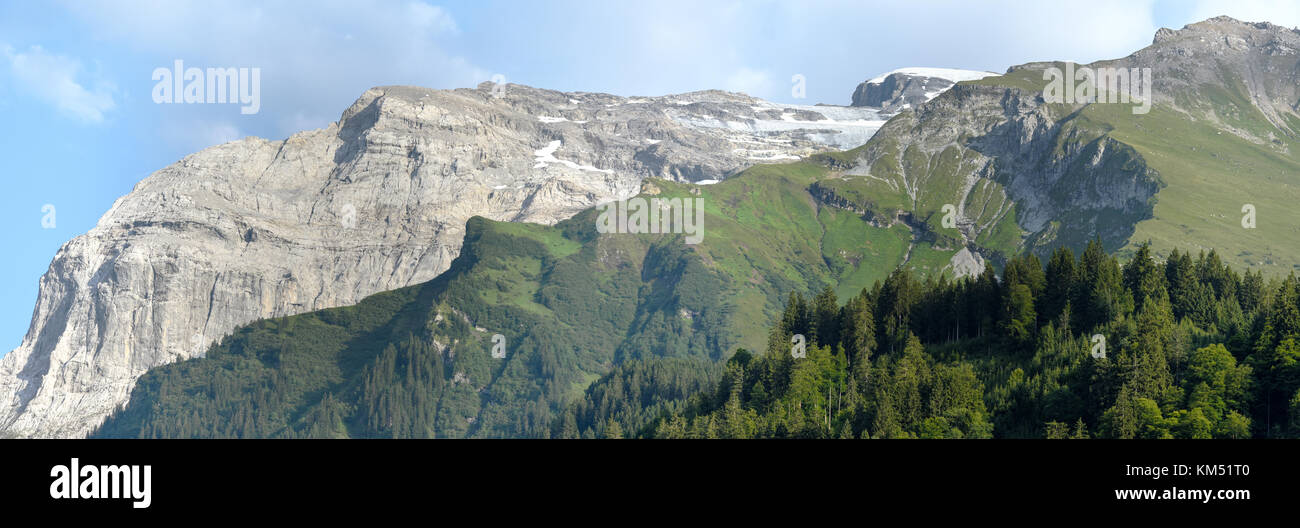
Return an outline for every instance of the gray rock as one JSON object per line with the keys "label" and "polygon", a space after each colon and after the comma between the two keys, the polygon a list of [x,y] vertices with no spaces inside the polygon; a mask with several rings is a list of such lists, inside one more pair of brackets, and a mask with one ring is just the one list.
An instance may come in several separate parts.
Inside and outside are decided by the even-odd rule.
{"label": "gray rock", "polygon": [[852,106],[864,106],[879,107],[887,111],[897,111],[905,105],[916,105],[928,101],[927,92],[947,90],[955,83],[948,80],[932,77],[920,77],[902,74],[891,74],[879,83],[862,83],[853,95]]}
{"label": "gray rock", "polygon": [[861,83],[853,93],[851,106],[879,108],[882,113],[892,115],[927,102],[955,85],[959,81],[977,79],[995,74],[988,72],[931,68],[903,68]]}

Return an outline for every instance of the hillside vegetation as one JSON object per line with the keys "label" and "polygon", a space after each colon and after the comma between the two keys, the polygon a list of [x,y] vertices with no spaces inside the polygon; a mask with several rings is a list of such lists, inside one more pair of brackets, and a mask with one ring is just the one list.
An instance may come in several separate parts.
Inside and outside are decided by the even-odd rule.
{"label": "hillside vegetation", "polygon": [[[728,362],[722,381],[712,390],[694,397],[685,409],[644,428],[646,436],[665,438],[970,438],[1009,437],[1084,438],[1229,438],[1300,437],[1300,299],[1295,276],[1266,282],[1259,273],[1236,274],[1212,253],[1174,253],[1166,263],[1155,263],[1146,244],[1123,267],[1094,243],[1077,260],[1069,249],[1057,250],[1045,267],[1033,256],[1012,260],[1001,283],[988,274],[973,281],[918,280],[905,269],[839,307],[827,291],[810,301],[793,294],[762,355],[739,350]],[[809,339],[806,357],[793,357],[790,338],[797,333]]]}
{"label": "hillside vegetation", "polygon": [[[737,347],[758,348],[789,292],[816,292],[827,286],[850,295],[884,278],[910,254],[940,254],[915,267],[924,275],[941,275],[952,249],[936,248],[902,223],[878,227],[854,212],[820,203],[808,190],[830,171],[824,164],[803,162],[757,167],[725,182],[704,187],[656,180],[646,186],[646,197],[699,198],[705,209],[702,242],[687,246],[683,234],[598,234],[594,209],[552,227],[471,219],[463,249],[449,271],[429,283],[375,295],[356,305],[253,323],[228,336],[201,358],[153,369],[140,380],[129,404],[105,423],[96,434],[107,437],[451,437],[550,436],[559,417],[596,379],[610,375],[640,376],[662,386],[645,391],[646,406],[672,410],[702,386],[713,384],[708,374]],[[504,338],[505,359],[491,357],[497,334]],[[641,363],[671,357],[679,363]],[[639,410],[634,422],[653,417]],[[682,370],[691,375],[667,380]]]}

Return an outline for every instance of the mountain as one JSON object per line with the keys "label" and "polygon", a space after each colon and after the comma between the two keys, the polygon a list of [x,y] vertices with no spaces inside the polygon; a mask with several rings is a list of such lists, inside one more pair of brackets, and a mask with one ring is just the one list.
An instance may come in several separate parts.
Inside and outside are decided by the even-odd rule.
{"label": "mountain", "polygon": [[[827,177],[836,157],[821,154],[801,163],[755,167],[714,186],[648,180],[640,197],[703,202],[703,238],[691,245],[687,234],[603,234],[597,208],[551,226],[470,219],[462,252],[446,273],[422,285],[381,293],[353,306],[252,323],[224,339],[205,356],[151,369],[140,380],[127,405],[92,435],[101,438],[283,437],[385,438],[468,437],[772,437],[979,438],[996,437],[1239,438],[1296,434],[1300,429],[1298,289],[1294,278],[1266,281],[1258,271],[1240,276],[1213,253],[1176,253],[1158,264],[1146,244],[1123,266],[1094,240],[1077,260],[1068,247],[1056,250],[1045,268],[1034,254],[1010,258],[1000,279],[988,270],[974,280],[950,281],[948,270],[901,265],[910,233],[872,225],[869,216],[817,200],[809,189]],[[794,333],[808,337],[806,359],[789,354]]]}
{"label": "mountain", "polygon": [[[599,233],[599,212],[592,208],[553,227],[470,218],[462,251],[446,273],[426,283],[368,297],[357,305],[256,322],[225,338],[203,357],[155,368],[144,374],[125,409],[106,421],[98,437],[344,436],[486,437],[551,435],[553,422],[592,382],[621,366],[668,357],[689,367],[674,385],[697,389],[710,383],[710,367],[737,347],[760,348],[766,340],[763,327],[779,314],[789,291],[812,292],[831,285],[849,294],[882,279],[903,260],[914,237],[906,227],[878,228],[857,213],[818,202],[808,189],[828,171],[829,156],[810,161],[758,166],[714,185],[647,180],[641,198],[699,200],[703,205],[702,239],[690,245],[686,234]],[[503,338],[505,358],[491,357],[497,334]],[[922,240],[911,251],[939,253]],[[670,401],[682,401],[689,393],[679,388]]]}
{"label": "mountain", "polygon": [[[1011,68],[1007,74],[962,83],[890,119],[865,145],[844,152],[813,155],[802,162],[759,166],[720,184],[694,187],[659,180],[642,189],[645,195],[698,196],[706,201],[707,235],[699,245],[684,244],[679,236],[590,236],[596,213],[590,210],[547,231],[511,228],[509,237],[486,236],[502,224],[469,224],[466,252],[445,276],[388,300],[388,312],[364,307],[258,323],[223,341],[209,357],[155,370],[141,381],[142,392],[99,433],[108,436],[346,435],[351,436],[542,436],[558,433],[553,418],[565,412],[560,432],[573,432],[605,418],[588,411],[570,415],[565,403],[596,405],[581,389],[605,375],[592,389],[621,394],[605,380],[635,379],[645,369],[634,362],[666,357],[717,361],[737,348],[764,350],[766,326],[779,314],[785,295],[829,286],[828,304],[853,297],[900,266],[933,277],[981,274],[989,261],[1000,267],[1015,255],[1089,246],[1093,261],[1103,245],[1124,255],[1150,234],[1145,250],[1163,258],[1181,239],[1168,233],[1221,229],[1204,239],[1223,243],[1213,259],[1247,260],[1258,232],[1232,230],[1208,200],[1233,201],[1220,184],[1206,184],[1212,170],[1232,176],[1229,185],[1269,212],[1294,190],[1281,177],[1294,173],[1295,110],[1296,32],[1275,26],[1216,19],[1175,31],[1161,30],[1152,46],[1123,59],[1086,66],[1152,67],[1149,113],[1136,113],[1132,104],[1048,102],[1044,71],[1064,63],[1037,63]],[[484,339],[497,332],[521,337],[522,351],[493,372]],[[259,423],[253,397],[278,402],[270,425]],[[418,416],[394,414],[418,394],[439,396],[418,406]],[[707,380],[679,378],[660,387],[669,393]],[[480,335],[439,326],[458,315]],[[287,357],[310,374],[313,386],[285,367]],[[302,324],[315,330],[301,339],[282,327]],[[263,374],[232,379],[226,373],[243,367]],[[652,399],[660,411],[680,410],[680,403]],[[1270,259],[1296,258],[1278,248]],[[1268,231],[1292,237],[1276,222]],[[728,125],[707,130],[760,129]],[[1125,313],[1122,304],[1098,313]],[[629,411],[643,421],[650,410]],[[783,112],[780,121],[803,119]]]}
{"label": "mountain", "polygon": [[934,98],[959,82],[976,80],[997,75],[991,72],[937,68],[901,68],[876,77],[860,84],[852,94],[852,107],[879,107],[884,113],[894,113],[915,107]]}
{"label": "mountain", "polygon": [[0,359],[0,428],[22,436],[81,437],[126,400],[136,379],[149,368],[202,354],[212,343],[250,321],[354,304],[369,295],[425,282],[444,272],[460,250],[466,220],[475,214],[498,220],[552,224],[596,203],[634,195],[648,176],[681,182],[721,180],[755,163],[796,159],[817,152],[863,144],[887,118],[875,109],[775,104],[739,94],[711,91],[661,97],[622,97],[589,93],[564,93],[521,86],[485,84],[475,89],[444,91],[407,87],[369,89],[328,128],[298,133],[282,141],[248,138],[198,152],[146,178],[112,206],[94,229],[62,246],[41,281],[32,323],[20,346]]}
{"label": "mountain", "polygon": [[[668,242],[680,268],[661,268],[644,237],[621,272],[603,276],[630,290],[578,288],[565,300],[599,305],[606,296],[621,299],[595,319],[568,322],[600,337],[552,337],[544,354],[502,384],[530,388],[484,396],[456,408],[480,424],[443,432],[475,435],[540,434],[543,408],[552,415],[593,379],[651,355],[717,360],[739,347],[758,350],[786,295],[830,286],[837,300],[847,300],[900,266],[930,277],[981,275],[1026,252],[1043,256],[1062,246],[1080,251],[1093,240],[1123,258],[1147,246],[1157,260],[1173,258],[1173,249],[1210,250],[1234,268],[1255,268],[1274,278],[1300,266],[1300,216],[1294,212],[1300,68],[1300,32],[1278,26],[1220,18],[1158,33],[1152,45],[1124,58],[1085,65],[1035,63],[1012,67],[1006,74],[965,81],[930,99],[928,82],[912,86],[928,100],[913,105],[896,89],[907,108],[880,125],[887,108],[785,107],[721,92],[629,99],[512,87],[498,99],[493,85],[447,93],[394,88],[350,109],[339,125],[315,133],[334,149],[247,140],[201,153],[176,167],[215,173],[206,153],[262,145],[259,156],[231,151],[223,164],[250,163],[239,183],[188,194],[168,191],[204,181],[195,175],[127,196],[90,235],[66,246],[43,281],[36,319],[23,346],[0,362],[0,394],[10,398],[1,425],[25,434],[79,436],[130,393],[131,380],[151,366],[199,354],[185,350],[164,353],[193,328],[211,327],[196,342],[205,343],[247,321],[353,302],[369,293],[420,283],[435,276],[459,248],[460,223],[475,212],[496,220],[554,222],[593,204],[643,191],[706,197],[707,236],[699,245]],[[372,327],[325,321],[361,347],[333,360],[339,373],[283,405],[355,421],[365,376],[390,381],[397,367],[364,372],[355,369],[376,354],[429,356],[451,334],[383,334],[409,325],[377,311]],[[592,275],[595,264],[567,262],[554,253],[482,270],[481,299],[464,294],[453,308],[488,319],[502,301],[545,316],[547,280],[576,270]],[[1049,98],[1052,69],[1068,70],[1136,67],[1152,86],[1135,101],[1104,103]],[[243,273],[242,251],[261,242],[274,249],[309,243],[311,250],[267,252],[274,267]],[[654,298],[694,261],[707,271],[691,288]],[[276,182],[283,171],[317,184],[283,189],[257,179],[273,165]],[[677,189],[684,182],[712,183],[749,164],[801,158],[805,161],[752,167],[733,182]],[[366,236],[350,240],[340,208],[352,202]],[[294,413],[281,418],[280,434],[310,434],[313,425]],[[199,413],[204,398],[143,394]],[[202,236],[229,252],[210,259],[189,253]],[[208,370],[239,355],[233,347],[228,355],[176,366]],[[215,196],[243,204],[206,210],[193,195]],[[566,231],[561,247],[577,242],[586,253],[603,246]],[[251,220],[287,207],[300,216],[253,224]],[[182,231],[189,239],[129,238],[140,234]],[[869,136],[869,142],[848,151],[816,153]],[[149,405],[135,402],[125,416],[147,417]],[[257,322],[254,337],[284,335]],[[1245,211],[1258,211],[1258,225],[1242,227]],[[473,382],[486,391],[497,382],[491,376]],[[429,299],[447,299],[455,290],[434,290]],[[520,396],[541,396],[528,411]],[[348,421],[347,434],[371,431]],[[237,350],[267,350],[259,340]],[[133,214],[154,219],[135,228]],[[633,365],[614,380],[640,373]]]}
{"label": "mountain", "polygon": [[[1265,23],[1252,24],[1219,17],[1175,31],[1162,28],[1151,45],[1125,58],[1079,66],[1098,72],[1101,68],[1150,69],[1149,105],[1143,114],[1140,102],[1048,102],[1050,68],[1072,71],[1076,64],[1033,63],[1011,68],[1007,74],[962,83],[888,122],[866,146],[850,151],[841,179],[825,183],[826,190],[878,216],[909,215],[932,223],[954,209],[962,241],[1012,254],[1029,250],[1043,256],[1059,245],[1081,250],[1087,241],[1098,235],[1107,249],[1127,256],[1146,240],[1161,257],[1177,247],[1218,250],[1225,260],[1239,268],[1256,267],[1276,276],[1300,267],[1300,216],[1290,204],[1300,197],[1300,158],[1296,154],[1300,116],[1300,32]],[[1247,204],[1261,215],[1254,229],[1241,227]]]}

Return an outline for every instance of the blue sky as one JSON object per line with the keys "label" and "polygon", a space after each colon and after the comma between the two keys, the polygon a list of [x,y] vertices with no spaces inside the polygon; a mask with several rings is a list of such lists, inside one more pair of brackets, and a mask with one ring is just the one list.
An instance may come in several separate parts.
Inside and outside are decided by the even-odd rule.
{"label": "blue sky", "polygon": [[[509,82],[562,90],[651,96],[720,87],[782,102],[847,104],[857,82],[905,65],[1003,71],[1010,65],[1049,59],[1088,61],[1124,56],[1148,44],[1158,27],[1175,27],[1220,14],[1293,26],[1300,25],[1300,2],[1289,0],[1176,1],[1091,0],[1065,10],[1059,2],[935,0],[877,1],[549,0],[525,1],[437,1],[433,0],[188,2],[179,0],[45,1],[0,0],[0,216],[7,256],[0,259],[0,355],[17,346],[28,328],[40,277],[63,242],[89,230],[117,199],[150,173],[202,148],[248,135],[279,139],[299,130],[326,126],[368,87],[403,83],[440,88],[470,87],[500,74]],[[242,116],[236,104],[155,105],[151,72],[178,59],[190,66],[260,68],[262,89],[260,113]],[[792,99],[790,78],[797,74],[805,77],[807,100]],[[45,205],[54,205],[54,228],[44,228]]]}

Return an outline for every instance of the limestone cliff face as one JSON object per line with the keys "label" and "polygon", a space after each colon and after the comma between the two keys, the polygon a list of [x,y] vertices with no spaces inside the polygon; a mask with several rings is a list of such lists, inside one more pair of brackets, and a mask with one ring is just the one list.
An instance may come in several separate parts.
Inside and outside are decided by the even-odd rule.
{"label": "limestone cliff face", "polygon": [[721,91],[652,98],[624,98],[600,94],[554,92],[515,85],[440,91],[403,86],[368,90],[333,125],[278,141],[250,138],[206,149],[149,176],[113,205],[94,229],[62,246],[41,281],[32,323],[21,345],[0,360],[0,431],[31,437],[79,437],[96,427],[109,412],[126,401],[136,378],[151,367],[203,354],[212,342],[250,321],[355,303],[367,295],[426,281],[443,272],[458,253],[466,220],[477,214],[497,220],[554,223],[592,205],[633,195],[647,176],[689,181],[723,178],[758,161],[794,158],[834,146],[862,144],[883,122],[875,110],[832,107],[788,107]]}

